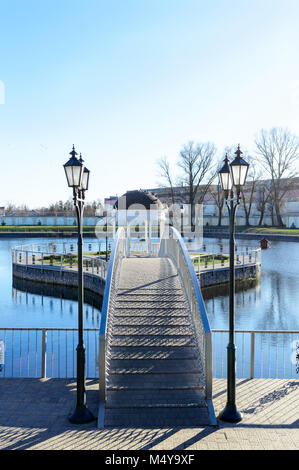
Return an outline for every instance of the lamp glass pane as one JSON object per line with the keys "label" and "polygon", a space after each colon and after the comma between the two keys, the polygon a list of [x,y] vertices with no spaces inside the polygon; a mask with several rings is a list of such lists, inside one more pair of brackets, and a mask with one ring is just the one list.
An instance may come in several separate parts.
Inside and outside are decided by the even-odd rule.
{"label": "lamp glass pane", "polygon": [[65,166],[64,168],[65,170],[68,186],[71,187],[73,186],[72,168],[73,167],[67,166]]}
{"label": "lamp glass pane", "polygon": [[235,186],[243,186],[245,183],[246,177],[247,175],[248,165],[244,165],[240,164],[241,165],[231,165],[231,168],[233,180]]}
{"label": "lamp glass pane", "polygon": [[82,167],[78,165],[79,166],[75,165],[77,166],[72,166],[73,184],[73,186],[78,187],[81,185],[82,173]]}
{"label": "lamp glass pane", "polygon": [[87,190],[88,189],[89,179],[89,171],[85,171],[83,172],[82,181],[82,188],[83,190]]}
{"label": "lamp glass pane", "polygon": [[226,191],[231,189],[232,187],[232,182],[230,173],[226,172],[224,173],[219,173],[220,177],[220,182],[222,189],[222,190]]}

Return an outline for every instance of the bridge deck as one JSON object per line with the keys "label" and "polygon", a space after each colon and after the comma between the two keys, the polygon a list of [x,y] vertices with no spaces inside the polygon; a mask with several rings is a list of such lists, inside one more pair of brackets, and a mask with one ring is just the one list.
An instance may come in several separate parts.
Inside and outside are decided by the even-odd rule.
{"label": "bridge deck", "polygon": [[110,313],[110,322],[108,334],[108,352],[107,373],[108,379],[105,418],[105,426],[190,426],[209,424],[209,416],[204,394],[204,381],[201,362],[196,345],[188,304],[179,277],[173,264],[168,258],[127,258],[122,261],[120,275],[116,290],[116,299]]}

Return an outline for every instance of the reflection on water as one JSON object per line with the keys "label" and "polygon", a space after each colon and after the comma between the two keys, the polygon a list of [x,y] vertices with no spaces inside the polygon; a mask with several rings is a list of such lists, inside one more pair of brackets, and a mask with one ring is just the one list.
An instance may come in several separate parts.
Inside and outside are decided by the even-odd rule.
{"label": "reflection on water", "polygon": [[[40,375],[41,332],[23,333],[6,332],[2,328],[77,328],[77,289],[33,283],[14,279],[12,284],[11,263],[11,247],[28,243],[29,239],[0,239],[0,339],[7,342],[7,359],[6,370],[9,375]],[[299,243],[289,242],[271,242],[271,249],[262,251],[262,265],[260,279],[237,283],[235,298],[235,326],[237,330],[299,330],[299,324]],[[286,334],[281,336],[275,335],[261,335],[256,337],[256,366],[257,376],[266,376],[277,372],[279,376],[293,376],[290,369],[291,345],[296,338]],[[47,352],[47,369],[52,376],[64,376],[66,370],[69,377],[74,377],[76,373],[76,362],[74,354],[77,337],[75,332],[52,332],[48,332]],[[207,311],[212,329],[228,329],[228,285],[203,289]],[[84,321],[84,328],[98,328],[100,319],[101,298],[85,290]],[[226,373],[226,346],[227,338],[226,333],[213,337],[213,358],[215,375],[220,376]],[[248,376],[249,365],[250,335],[238,334],[236,340],[238,349],[237,358],[238,376]],[[87,349],[87,372],[90,377],[95,377],[98,373],[96,358],[98,353],[96,334],[92,331],[84,338]],[[228,240],[205,239],[205,252],[228,253]],[[256,247],[258,242],[242,240],[238,247],[239,252],[246,250],[246,246]],[[52,239],[33,239],[33,243],[44,243]],[[18,348],[25,353],[20,362]]]}
{"label": "reflection on water", "polygon": [[[286,330],[299,330],[299,316],[298,312],[299,298],[299,243],[291,242],[272,242],[270,249],[262,251],[262,263],[260,281],[249,283],[244,282],[236,284],[235,305],[235,329]],[[203,291],[206,306],[212,329],[228,329],[228,286],[208,288]],[[206,239],[206,251],[212,251],[222,246],[223,252],[228,252],[228,240]],[[236,241],[239,251],[247,246],[256,247],[258,243],[252,240]]]}
{"label": "reflection on water", "polygon": [[[51,327],[58,328],[77,328],[77,295],[76,288],[67,288],[60,286],[52,286],[44,284],[31,283],[30,281],[12,279],[11,252],[11,248],[18,245],[32,243],[41,245],[53,241],[53,239],[40,239],[36,238],[30,239],[6,239],[4,238],[0,240],[0,328],[18,327],[29,328]],[[96,328],[99,326],[101,302],[101,298],[85,290],[84,319],[84,328]],[[63,242],[63,239],[54,239],[56,243]],[[77,242],[73,239],[74,244]]]}

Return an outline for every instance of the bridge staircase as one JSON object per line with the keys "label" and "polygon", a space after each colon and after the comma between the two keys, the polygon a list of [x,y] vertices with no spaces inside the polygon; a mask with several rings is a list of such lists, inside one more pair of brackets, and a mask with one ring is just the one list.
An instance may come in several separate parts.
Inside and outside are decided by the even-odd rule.
{"label": "bridge staircase", "polygon": [[[197,299],[197,308],[194,309],[196,292],[191,297],[185,287],[181,269],[178,264],[183,263],[177,256],[178,247],[188,262],[188,255],[178,233],[173,232],[176,238],[162,240],[158,256],[138,257],[126,257],[128,244],[123,233],[119,232],[117,237],[109,266],[111,277],[106,283],[100,335],[100,396],[99,427],[154,427],[195,426],[216,424],[211,397],[211,355],[210,332],[205,314],[194,322],[194,312],[200,313],[200,308],[205,308],[202,299]],[[191,260],[187,272],[192,267],[196,279]],[[197,294],[201,295],[197,281]]]}

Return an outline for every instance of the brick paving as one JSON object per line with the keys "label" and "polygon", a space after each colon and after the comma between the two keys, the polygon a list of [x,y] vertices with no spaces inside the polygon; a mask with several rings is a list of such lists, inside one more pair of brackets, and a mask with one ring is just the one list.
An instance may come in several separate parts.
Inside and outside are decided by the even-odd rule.
{"label": "brick paving", "polygon": [[[73,425],[68,422],[67,417],[73,409],[76,392],[76,383],[69,379],[13,379],[0,378],[0,449],[31,449],[52,450],[56,449],[93,450],[129,450],[140,449],[157,450],[246,449],[288,449],[292,450],[299,449],[299,380],[263,379],[237,380],[237,395],[238,405],[244,415],[243,421],[235,425],[220,423],[218,427],[206,426],[189,427],[147,428],[133,427],[129,428],[113,427],[98,429],[95,422],[84,425]],[[226,381],[222,379],[214,379],[214,404],[217,415],[221,410],[226,402]],[[92,411],[97,415],[98,384],[96,380],[87,380],[87,402]]]}

